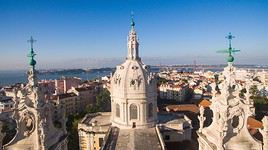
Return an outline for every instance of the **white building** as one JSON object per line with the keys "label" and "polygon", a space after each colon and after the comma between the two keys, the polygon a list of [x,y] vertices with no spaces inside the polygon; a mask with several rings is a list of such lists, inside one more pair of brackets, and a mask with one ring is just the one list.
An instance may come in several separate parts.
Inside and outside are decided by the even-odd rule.
{"label": "white building", "polygon": [[[110,84],[108,86],[111,93],[111,113],[106,113],[102,112],[86,116],[78,125],[79,131],[79,144],[81,150],[97,150],[101,149],[104,150],[109,149],[124,150],[129,149],[134,150],[149,149],[156,150],[165,149],[165,141],[161,133],[162,130],[165,136],[169,136],[173,139],[173,137],[182,137],[176,140],[183,139],[187,139],[189,136],[189,130],[191,134],[191,123],[183,117],[171,114],[168,115],[168,119],[165,117],[156,118],[162,114],[157,114],[157,91],[156,82],[154,76],[150,71],[150,67],[143,64],[139,55],[139,45],[136,32],[134,28],[134,22],[132,19],[131,28],[128,38],[128,53],[126,61],[122,64],[116,67],[116,70],[110,80]],[[184,124],[189,126],[186,132],[182,132]],[[174,134],[170,133],[174,130]]]}
{"label": "white building", "polygon": [[159,87],[159,95],[161,99],[165,99],[174,100],[180,102],[185,101],[186,95],[187,93],[187,89],[188,91],[189,89],[188,85],[183,84],[181,85],[176,85],[167,83],[165,84],[161,84]]}
{"label": "white building", "polygon": [[2,96],[0,94],[0,114],[2,112],[13,111],[14,107],[14,100],[13,102],[12,97]]}
{"label": "white building", "polygon": [[260,77],[259,78],[264,85],[267,86],[268,86],[268,72],[264,70],[256,73],[256,77]]}
{"label": "white building", "polygon": [[78,125],[79,137],[79,146],[81,150],[99,150],[102,146],[105,137],[111,129],[110,130],[111,124],[110,120],[111,114],[110,112],[101,112],[103,113],[88,114],[84,117]]}

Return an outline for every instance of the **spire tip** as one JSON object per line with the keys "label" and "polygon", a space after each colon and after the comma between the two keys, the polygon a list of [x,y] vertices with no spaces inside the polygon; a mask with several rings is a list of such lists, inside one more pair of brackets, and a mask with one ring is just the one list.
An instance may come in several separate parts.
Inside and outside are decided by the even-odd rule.
{"label": "spire tip", "polygon": [[135,12],[131,11],[131,27],[134,27],[135,26],[134,17],[134,13]]}

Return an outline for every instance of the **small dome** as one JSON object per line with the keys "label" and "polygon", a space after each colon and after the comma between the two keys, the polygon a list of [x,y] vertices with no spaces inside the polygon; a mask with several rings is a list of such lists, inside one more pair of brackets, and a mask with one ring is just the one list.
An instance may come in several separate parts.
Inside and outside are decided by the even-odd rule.
{"label": "small dome", "polygon": [[229,55],[227,59],[228,62],[233,62],[234,61],[234,57],[231,55]]}
{"label": "small dome", "polygon": [[30,59],[29,63],[31,66],[35,66],[36,65],[36,61],[34,59]]}
{"label": "small dome", "polygon": [[131,26],[134,27],[135,25],[135,23],[133,19],[131,21]]}

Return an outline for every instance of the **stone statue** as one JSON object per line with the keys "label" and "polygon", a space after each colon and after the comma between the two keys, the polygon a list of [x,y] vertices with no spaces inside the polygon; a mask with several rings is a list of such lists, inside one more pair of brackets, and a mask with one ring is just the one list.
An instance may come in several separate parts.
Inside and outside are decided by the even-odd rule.
{"label": "stone statue", "polygon": [[205,110],[203,106],[201,106],[200,109],[200,115],[198,116],[199,122],[199,127],[200,125],[199,130],[199,132],[203,132],[202,131],[204,125],[204,122],[206,118],[205,116],[204,118],[204,110]]}

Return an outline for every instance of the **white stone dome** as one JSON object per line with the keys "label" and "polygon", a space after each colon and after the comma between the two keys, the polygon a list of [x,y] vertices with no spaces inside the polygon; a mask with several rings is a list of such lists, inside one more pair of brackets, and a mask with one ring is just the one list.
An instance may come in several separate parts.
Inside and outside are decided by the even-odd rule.
{"label": "white stone dome", "polygon": [[133,99],[137,99],[144,100],[148,97],[153,96],[155,96],[156,85],[154,80],[153,75],[150,71],[150,70],[149,66],[144,65],[141,61],[133,60],[126,60],[124,63],[116,67],[116,71],[113,75],[111,82],[111,90],[114,91],[121,91],[119,92],[112,92],[112,97],[122,98]]}

